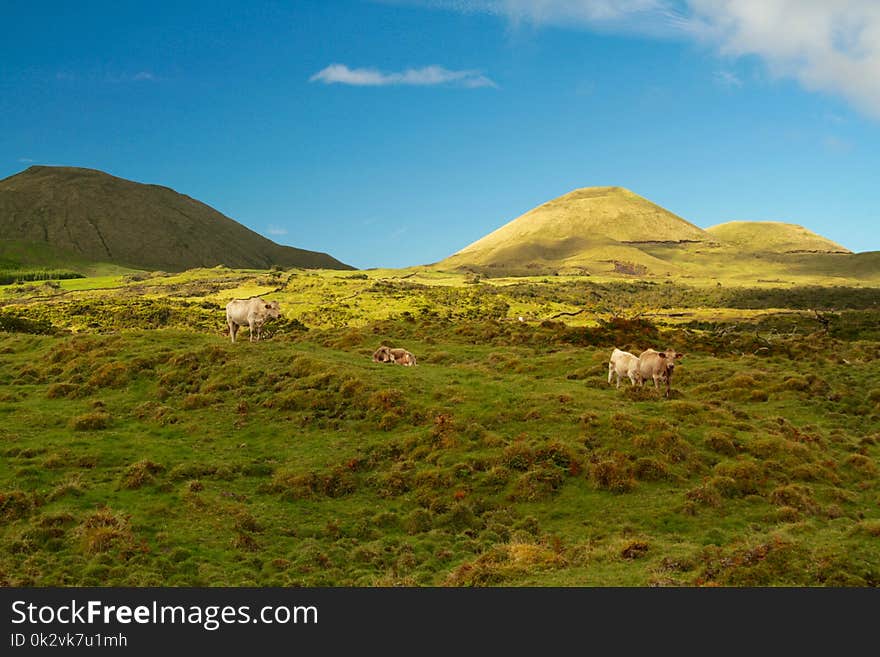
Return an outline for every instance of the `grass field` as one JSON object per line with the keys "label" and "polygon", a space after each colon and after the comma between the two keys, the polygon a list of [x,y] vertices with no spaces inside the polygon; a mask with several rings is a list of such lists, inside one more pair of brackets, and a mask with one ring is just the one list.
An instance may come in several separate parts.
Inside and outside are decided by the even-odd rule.
{"label": "grass field", "polygon": [[[880,581],[880,291],[863,287],[702,286],[571,277],[492,279],[424,270],[344,272],[217,270],[141,273],[0,287],[0,442],[0,585],[410,585],[489,586],[802,585],[877,586]],[[607,384],[607,357],[614,346],[635,350],[670,346],[687,353],[673,378],[673,396]],[[260,293],[280,300],[284,314],[261,343],[228,343],[222,307],[229,298]],[[369,355],[382,343],[414,351],[420,365],[408,368],[372,363]]]}

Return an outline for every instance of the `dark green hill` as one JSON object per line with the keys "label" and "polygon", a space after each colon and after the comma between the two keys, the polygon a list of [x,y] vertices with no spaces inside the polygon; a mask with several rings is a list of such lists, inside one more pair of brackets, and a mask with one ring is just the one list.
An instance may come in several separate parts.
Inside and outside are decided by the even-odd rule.
{"label": "dark green hill", "polygon": [[70,167],[33,166],[22,172],[0,181],[0,241],[31,246],[29,253],[51,253],[53,265],[68,254],[74,264],[85,262],[103,262],[127,267],[175,271],[220,265],[238,268],[268,268],[272,266],[339,269],[353,269],[327,254],[280,245],[258,234],[207,205],[166,187],[133,182],[95,170]]}

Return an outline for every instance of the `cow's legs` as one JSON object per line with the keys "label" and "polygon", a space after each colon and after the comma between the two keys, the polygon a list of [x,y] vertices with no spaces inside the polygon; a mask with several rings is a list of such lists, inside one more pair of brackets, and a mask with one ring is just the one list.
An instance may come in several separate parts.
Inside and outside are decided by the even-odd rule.
{"label": "cow's legs", "polygon": [[233,344],[235,339],[239,326],[234,322],[230,320],[228,323],[230,337]]}

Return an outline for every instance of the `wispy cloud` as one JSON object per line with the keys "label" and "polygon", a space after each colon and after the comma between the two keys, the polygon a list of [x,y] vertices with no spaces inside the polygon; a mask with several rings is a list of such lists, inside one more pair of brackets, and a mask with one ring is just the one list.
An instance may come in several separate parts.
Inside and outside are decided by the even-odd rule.
{"label": "wispy cloud", "polygon": [[154,82],[158,81],[158,77],[150,71],[143,70],[132,74],[131,73],[115,74],[108,74],[104,76],[104,81],[110,83],[116,84],[136,82]]}
{"label": "wispy cloud", "polygon": [[17,158],[19,163],[28,164],[33,163],[36,161],[32,159],[26,157]]}
{"label": "wispy cloud", "polygon": [[733,72],[725,70],[720,70],[715,72],[714,79],[717,84],[724,87],[741,87],[743,84],[742,80]]}
{"label": "wispy cloud", "polygon": [[154,72],[147,70],[143,70],[133,73],[102,72],[94,71],[82,74],[68,71],[62,71],[56,72],[55,77],[58,81],[74,82],[79,81],[115,84],[119,84],[137,82],[158,82],[160,79]]}
{"label": "wispy cloud", "polygon": [[560,27],[585,26],[596,28],[663,35],[678,31],[678,25],[683,19],[677,3],[670,0],[400,0],[405,4],[452,10],[464,13],[485,13],[503,17],[515,25],[529,24],[538,25],[551,25]]}
{"label": "wispy cloud", "polygon": [[332,64],[308,78],[310,82],[321,82],[325,84],[342,84],[354,86],[384,86],[401,85],[420,86],[451,85],[469,88],[498,87],[493,81],[478,70],[451,70],[438,66],[429,66],[421,68],[410,68],[400,72],[385,72],[372,68],[350,68],[343,64]]}
{"label": "wispy cloud", "polygon": [[569,28],[631,32],[690,40],[707,46],[722,55],[735,57],[756,56],[764,62],[772,76],[796,79],[806,90],[838,94],[863,112],[880,118],[880,3],[875,0],[403,0],[407,3],[462,12],[477,12],[498,15],[515,24],[525,22]]}
{"label": "wispy cloud", "polygon": [[276,225],[270,225],[266,230],[267,234],[275,236],[282,236],[288,233],[287,229]]}

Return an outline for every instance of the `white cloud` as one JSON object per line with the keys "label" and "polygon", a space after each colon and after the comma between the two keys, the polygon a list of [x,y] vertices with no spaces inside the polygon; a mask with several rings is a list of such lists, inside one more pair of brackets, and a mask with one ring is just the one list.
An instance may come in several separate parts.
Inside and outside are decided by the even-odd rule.
{"label": "white cloud", "polygon": [[132,81],[156,81],[156,76],[152,72],[146,71],[141,71],[137,73],[132,77]]}
{"label": "white cloud", "polygon": [[415,69],[411,68],[400,72],[384,72],[371,68],[350,68],[343,64],[332,64],[308,78],[310,82],[320,81],[326,84],[343,84],[355,86],[382,86],[399,85],[428,86],[448,84],[470,88],[497,86],[492,80],[478,71],[472,70],[453,71],[439,66],[431,66]]}
{"label": "white cloud", "polygon": [[270,225],[266,230],[267,234],[275,236],[282,236],[288,233],[287,229],[276,225]]}
{"label": "white cloud", "polygon": [[880,118],[880,1],[876,0],[432,0],[421,2],[417,4],[467,12],[480,12],[503,16],[514,24],[525,22],[574,28],[623,31],[694,40],[713,49],[719,54],[732,57],[755,56],[763,60],[772,76],[796,79],[806,90],[840,95],[863,112]]}
{"label": "white cloud", "polygon": [[764,61],[772,75],[795,78],[805,89],[839,94],[866,113],[880,117],[880,4],[875,0],[688,0],[692,10],[689,30],[697,39],[715,45],[722,54],[737,56],[756,55]]}
{"label": "white cloud", "polygon": [[32,158],[22,157],[18,159],[18,163],[23,163],[27,164],[35,162]]}

